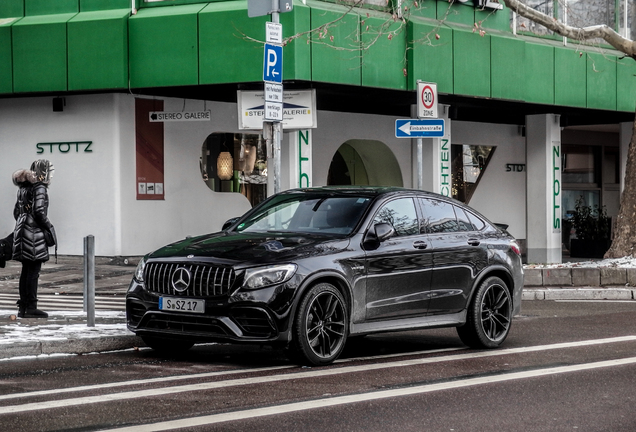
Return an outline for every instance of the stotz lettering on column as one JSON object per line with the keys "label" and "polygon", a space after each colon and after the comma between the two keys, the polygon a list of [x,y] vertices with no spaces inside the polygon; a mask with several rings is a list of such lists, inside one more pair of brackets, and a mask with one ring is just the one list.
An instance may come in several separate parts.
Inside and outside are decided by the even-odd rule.
{"label": "stotz lettering on column", "polygon": [[553,207],[553,232],[560,232],[561,228],[561,209],[560,202],[561,204],[560,195],[560,165],[561,161],[560,156],[560,145],[553,145],[553,150],[552,154],[553,158],[553,181],[552,185]]}

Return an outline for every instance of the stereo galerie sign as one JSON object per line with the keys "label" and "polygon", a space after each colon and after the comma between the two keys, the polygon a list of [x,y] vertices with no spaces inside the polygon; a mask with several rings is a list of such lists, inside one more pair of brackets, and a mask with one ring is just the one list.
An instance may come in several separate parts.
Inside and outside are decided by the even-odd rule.
{"label": "stereo galerie sign", "polygon": [[[284,130],[295,130],[317,128],[316,103],[316,95],[315,90],[311,90],[283,91],[283,112],[282,124]],[[238,110],[238,128],[241,130],[262,130],[265,113],[265,91],[239,91],[237,92]]]}

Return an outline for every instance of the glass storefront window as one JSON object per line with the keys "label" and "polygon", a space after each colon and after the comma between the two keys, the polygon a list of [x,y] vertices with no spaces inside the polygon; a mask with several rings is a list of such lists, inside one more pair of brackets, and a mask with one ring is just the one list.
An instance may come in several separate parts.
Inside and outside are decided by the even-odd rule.
{"label": "glass storefront window", "polygon": [[200,159],[200,167],[202,179],[211,190],[218,192],[237,192],[245,195],[253,206],[264,200],[267,195],[267,162],[266,143],[262,136],[257,134],[229,133],[216,132],[208,136],[202,146],[202,155]]}
{"label": "glass storefront window", "polygon": [[599,167],[601,147],[597,146],[577,145],[563,145],[562,148],[563,153],[562,158],[562,181],[564,184],[573,183],[581,184],[581,183],[599,186],[598,174],[600,171]]}
{"label": "glass storefront window", "polygon": [[451,157],[452,163],[451,167],[452,179],[452,197],[467,204],[468,204],[474,192],[481,177],[494,153],[496,147],[492,146],[456,145],[451,145]]}

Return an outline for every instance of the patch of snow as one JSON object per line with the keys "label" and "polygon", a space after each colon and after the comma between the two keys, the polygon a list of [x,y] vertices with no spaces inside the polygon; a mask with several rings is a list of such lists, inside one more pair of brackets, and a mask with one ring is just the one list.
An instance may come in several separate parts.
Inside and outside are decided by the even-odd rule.
{"label": "patch of snow", "polygon": [[77,322],[86,316],[86,313],[79,311],[50,311],[48,319],[42,320],[42,324],[34,323],[35,319],[29,319],[27,324],[20,319],[10,320],[11,315],[15,315],[15,310],[0,310],[0,333],[2,337],[0,341],[0,350],[3,345],[19,342],[33,342],[89,338],[108,337],[134,334],[126,328],[125,312],[101,311],[96,311],[96,320],[120,321],[109,323],[96,323],[94,327],[88,327],[86,323]]}
{"label": "patch of snow", "polygon": [[532,269],[536,268],[540,269],[547,268],[636,268],[636,258],[629,256],[620,258],[599,260],[579,261],[574,261],[555,264],[529,264],[523,266],[527,269]]}

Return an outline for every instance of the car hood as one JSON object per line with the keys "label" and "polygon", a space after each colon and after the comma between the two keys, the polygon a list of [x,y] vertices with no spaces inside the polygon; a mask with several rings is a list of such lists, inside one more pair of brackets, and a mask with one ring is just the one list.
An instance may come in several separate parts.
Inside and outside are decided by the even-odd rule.
{"label": "car hood", "polygon": [[150,254],[149,259],[174,258],[186,257],[219,261],[228,264],[232,264],[244,262],[255,263],[277,263],[283,261],[294,261],[305,257],[323,255],[337,252],[346,249],[350,242],[348,238],[335,238],[331,236],[322,236],[310,234],[249,233],[221,232],[187,239],[166,246]]}

